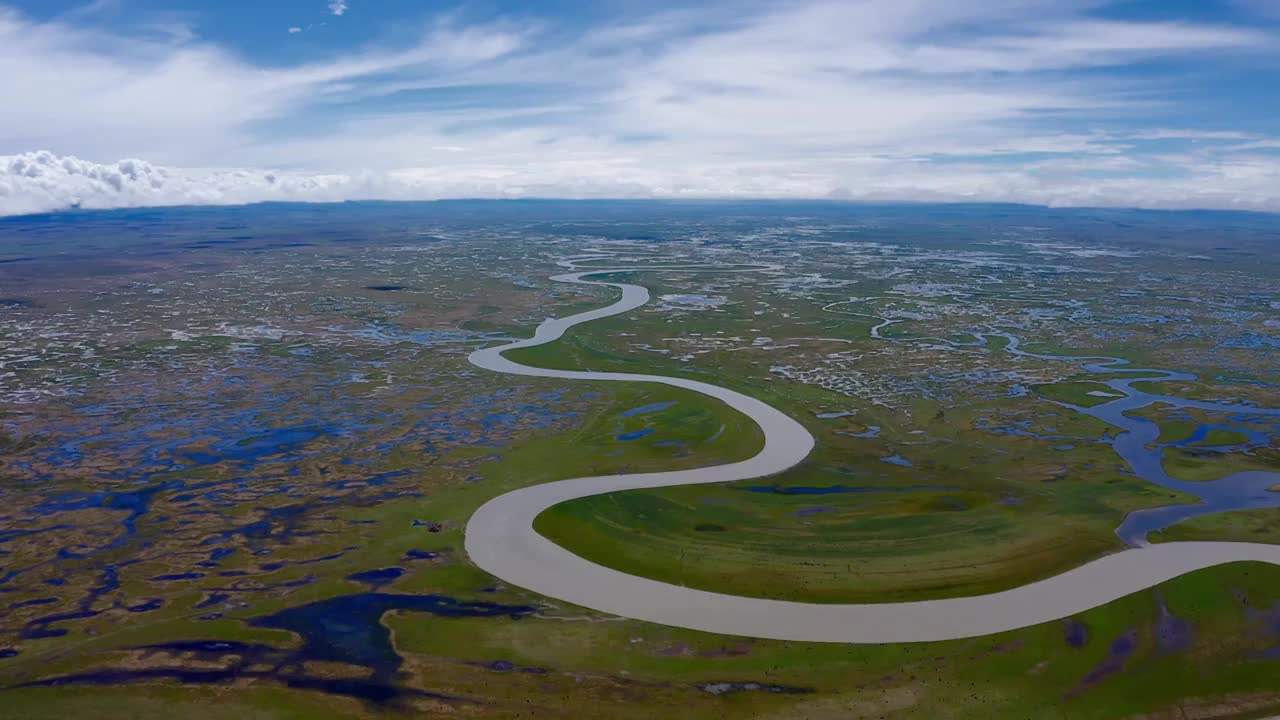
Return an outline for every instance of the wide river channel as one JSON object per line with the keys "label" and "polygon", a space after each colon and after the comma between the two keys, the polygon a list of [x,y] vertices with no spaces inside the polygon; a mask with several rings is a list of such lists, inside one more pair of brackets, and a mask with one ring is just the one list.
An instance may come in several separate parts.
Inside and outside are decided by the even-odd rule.
{"label": "wide river channel", "polygon": [[[1202,498],[1202,503],[1164,507],[1131,513],[1117,533],[1131,546],[1059,575],[999,593],[951,599],[885,604],[814,604],[754,598],[703,591],[630,575],[587,561],[543,537],[533,529],[534,519],[543,511],[567,500],[625,490],[746,480],[776,474],[803,462],[814,446],[814,438],[799,422],[760,400],[714,385],[678,377],[535,368],[506,359],[504,351],[552,343],[574,326],[630,311],[649,302],[649,291],[642,286],[585,279],[595,274],[684,268],[629,266],[556,275],[555,281],[613,287],[621,291],[621,299],[606,307],[541,323],[531,338],[473,352],[469,361],[481,368],[514,375],[593,381],[658,383],[688,389],[717,399],[754,420],[764,433],[764,448],[752,458],[731,464],[665,472],[576,478],[527,487],[492,499],[476,511],[466,526],[465,549],[476,566],[509,583],[552,598],[613,615],[701,631],[780,640],[851,643],[890,643],[939,641],[997,633],[1068,617],[1199,569],[1242,560],[1280,564],[1280,545],[1226,542],[1179,542],[1147,545],[1146,534],[1194,515],[1247,507],[1280,506],[1280,494],[1267,490],[1280,482],[1280,472],[1243,472],[1209,483],[1178,481],[1164,473],[1160,452],[1149,447],[1160,433],[1157,425],[1124,413],[1156,402],[1241,415],[1280,415],[1280,410],[1195,401],[1143,392],[1130,386],[1139,380],[1189,380],[1192,376],[1176,372],[1121,369],[1122,359],[1040,356],[1021,349],[1015,337],[1007,336],[1006,351],[1050,360],[1087,361],[1087,372],[1134,374],[1104,382],[1119,398],[1090,408],[1071,407],[1121,428],[1111,443],[1140,478]],[[592,255],[564,261],[566,268],[608,256]]]}

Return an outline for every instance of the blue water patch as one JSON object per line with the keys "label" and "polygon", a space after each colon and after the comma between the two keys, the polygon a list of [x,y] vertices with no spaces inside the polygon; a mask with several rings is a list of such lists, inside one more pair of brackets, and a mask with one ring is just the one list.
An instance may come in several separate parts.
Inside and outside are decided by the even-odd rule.
{"label": "blue water patch", "polygon": [[[1280,408],[1261,408],[1243,404],[1195,400],[1146,392],[1134,387],[1137,382],[1189,382],[1197,379],[1197,375],[1182,372],[1128,367],[1129,361],[1120,358],[1100,357],[1077,358],[1032,353],[1019,349],[1017,339],[1012,335],[1000,334],[1008,340],[1005,350],[1016,355],[1051,360],[1084,361],[1083,370],[1095,374],[1121,372],[1130,373],[1129,377],[1108,379],[1104,383],[1109,389],[1124,396],[1102,404],[1086,408],[1070,406],[1074,410],[1120,428],[1123,432],[1109,433],[1100,440],[1109,444],[1136,476],[1159,486],[1200,497],[1201,502],[1148,508],[1129,513],[1116,532],[1123,541],[1134,546],[1145,544],[1148,534],[1198,515],[1237,509],[1280,506],[1280,494],[1265,492],[1280,479],[1280,473],[1261,471],[1236,472],[1212,482],[1185,481],[1170,476],[1164,467],[1164,446],[1158,443],[1161,428],[1153,422],[1127,413],[1161,402],[1182,410],[1190,408],[1228,413],[1230,422],[1251,422],[1248,418],[1280,416]],[[1263,347],[1280,346],[1280,340],[1247,332],[1219,347]]]}
{"label": "blue water patch", "polygon": [[61,599],[54,597],[49,597],[45,598],[40,598],[14,603],[9,606],[9,610],[13,610],[25,608],[58,603]]}
{"label": "blue water patch", "polygon": [[616,439],[620,441],[630,441],[639,439],[652,434],[657,431],[651,427],[639,430],[625,433],[616,436]]}
{"label": "blue water patch", "polygon": [[380,621],[383,614],[391,610],[426,612],[443,617],[497,617],[518,618],[532,614],[537,609],[531,606],[511,606],[492,603],[464,602],[437,595],[395,595],[377,592],[337,597],[307,605],[287,609],[274,615],[249,621],[251,626],[291,631],[302,637],[302,645],[297,651],[298,659],[310,662],[340,662],[365,666],[372,670],[374,679],[389,683],[403,663],[390,641],[390,633]]}
{"label": "blue water patch", "polygon": [[528,674],[546,674],[551,671],[544,668],[519,666],[510,661],[503,660],[499,660],[488,663],[479,663],[478,665],[492,671],[499,672],[511,672],[516,671]]}
{"label": "blue water patch", "polygon": [[344,550],[315,558],[297,561],[295,564],[300,565],[306,565],[332,561],[341,558],[351,551],[358,549],[357,546],[347,546]]}
{"label": "blue water patch", "polygon": [[1065,626],[1065,640],[1070,647],[1077,649],[1084,647],[1088,643],[1089,635],[1089,630],[1087,625],[1073,620],[1067,620]]}
{"label": "blue water patch", "polygon": [[867,430],[861,433],[840,433],[849,437],[861,439],[874,439],[878,438],[881,432],[881,426],[868,426]]}
{"label": "blue water patch", "polygon": [[307,427],[284,427],[282,428],[271,428],[257,434],[235,440],[225,440],[214,443],[209,452],[195,451],[182,453],[187,459],[199,465],[213,464],[226,460],[236,460],[250,463],[269,457],[292,451],[320,437],[335,434],[335,429],[326,427],[317,428]]}
{"label": "blue water patch", "polygon": [[621,413],[621,417],[630,417],[662,411],[671,408],[678,403],[674,401],[668,402],[659,402],[631,409]]}
{"label": "blue water patch", "polygon": [[346,579],[369,585],[376,589],[392,582],[405,574],[405,570],[400,567],[390,567],[356,573],[347,576]]}
{"label": "blue water patch", "polygon": [[880,458],[881,462],[906,467],[913,467],[914,463],[899,455],[891,456]]}
{"label": "blue water patch", "polygon": [[63,558],[79,559],[98,552],[116,549],[130,542],[136,536],[138,520],[149,512],[151,502],[158,493],[176,487],[173,482],[129,492],[73,492],[49,497],[33,509],[34,513],[43,516],[85,509],[98,509],[123,510],[129,513],[118,522],[125,531],[108,544],[87,553],[75,553],[64,548],[58,555]]}
{"label": "blue water patch", "polygon": [[222,604],[231,598],[230,594],[226,593],[213,593],[194,606],[197,609],[204,609]]}
{"label": "blue water patch", "polygon": [[108,564],[103,566],[97,586],[91,588],[78,604],[78,611],[63,612],[37,618],[28,622],[20,633],[20,638],[29,640],[67,636],[69,631],[65,628],[54,628],[55,624],[95,617],[104,612],[94,608],[100,599],[118,591],[121,585],[118,569],[137,563],[135,559],[116,564]]}
{"label": "blue water patch", "polygon": [[1173,447],[1183,447],[1193,444],[1203,442],[1212,431],[1217,430],[1229,431],[1245,435],[1249,438],[1246,443],[1235,443],[1230,446],[1249,444],[1267,444],[1269,440],[1267,434],[1252,431],[1246,428],[1223,424],[1200,424],[1188,438],[1167,444]]}
{"label": "blue water patch", "polygon": [[[394,684],[403,661],[394,649],[388,629],[379,621],[387,611],[427,612],[442,617],[508,618],[517,619],[535,613],[536,607],[460,601],[448,597],[367,593],[340,597],[290,609],[250,621],[250,626],[284,630],[297,634],[303,640],[297,649],[282,649],[267,645],[219,640],[190,640],[142,646],[136,650],[191,655],[204,662],[201,667],[110,668],[40,680],[26,686],[64,687],[75,685],[117,686],[128,683],[166,681],[189,685],[225,685],[237,680],[272,680],[296,689],[346,696],[384,705],[405,698],[429,698],[437,700],[460,700],[451,696],[401,686]],[[307,675],[306,664],[327,662],[351,664],[369,668],[368,678],[332,678]],[[16,655],[17,651],[0,650],[0,658]],[[202,616],[213,620],[221,614]]]}

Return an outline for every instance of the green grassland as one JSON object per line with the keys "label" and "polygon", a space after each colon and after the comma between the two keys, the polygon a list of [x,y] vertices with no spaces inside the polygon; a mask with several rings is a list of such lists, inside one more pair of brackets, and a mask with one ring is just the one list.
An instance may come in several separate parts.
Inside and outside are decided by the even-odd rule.
{"label": "green grassland", "polygon": [[[1158,588],[1171,613],[1194,622],[1193,644],[1174,653],[1161,647],[1158,595],[1148,591],[1080,615],[1089,637],[1080,649],[1067,644],[1065,624],[1057,622],[994,637],[922,645],[858,646],[764,641],[712,635],[629,621],[608,621],[589,611],[551,604],[541,617],[510,619],[443,618],[420,613],[392,612],[383,619],[405,661],[403,683],[467,699],[460,704],[411,701],[408,707],[379,707],[258,683],[209,688],[145,685],[106,688],[12,689],[0,693],[12,716],[31,720],[75,716],[90,707],[103,718],[149,717],[248,718],[448,716],[510,718],[649,717],[657,711],[690,718],[753,717],[799,718],[1032,717],[1111,718],[1132,715],[1177,718],[1184,707],[1257,711],[1279,707],[1269,661],[1253,659],[1279,642],[1249,611],[1280,601],[1280,571],[1237,564],[1181,578]],[[427,499],[345,510],[340,519],[376,520],[388,530],[375,542],[326,572],[325,580],[273,598],[256,598],[252,608],[212,623],[193,621],[200,590],[156,613],[148,624],[117,625],[111,613],[89,626],[95,633],[30,644],[5,672],[6,684],[143,660],[125,648],[152,642],[216,637],[291,646],[289,633],[245,628],[237,620],[364,589],[341,578],[344,569],[395,564],[410,548],[440,551],[448,560],[414,568],[385,591],[447,594],[456,598],[519,604],[541,600],[514,587],[483,594],[493,581],[464,560],[461,525],[478,504],[512,488],[571,476],[730,461],[755,452],[749,438],[738,445],[721,440],[748,438],[753,429],[710,400],[657,385],[599,383],[600,398],[579,429],[526,442],[482,466],[483,482],[422,474],[432,491]],[[665,430],[635,441],[617,442],[619,423],[626,429],[678,419],[692,448],[655,447]],[[722,488],[703,488],[771,502],[766,506],[783,513],[797,497]],[[413,518],[442,520],[441,533],[407,532]],[[772,688],[712,694],[717,683],[753,683]],[[635,407],[676,401],[661,414],[621,417]],[[1134,650],[1117,663],[1110,660],[1114,644],[1132,635]],[[1080,502],[1107,484],[1081,480]],[[695,444],[708,428],[728,428],[715,442]],[[487,669],[495,659],[539,673]],[[979,508],[979,492],[954,494]],[[925,493],[909,501],[929,513]],[[940,506],[942,518],[964,513]],[[1070,482],[1039,483],[1035,487],[1058,488]],[[911,470],[885,465],[889,474]]]}
{"label": "green grassland", "polygon": [[[1082,407],[1091,407],[1109,402],[1124,395],[1111,391],[1103,382],[1093,381],[1074,381],[1035,386],[1035,391],[1042,397],[1052,400]],[[1090,395],[1091,392],[1107,393],[1109,396]]]}
{"label": "green grassland", "polygon": [[[1246,452],[1224,451],[1217,449],[1249,442],[1244,432],[1221,428],[1213,428],[1199,441],[1164,448],[1164,467],[1171,477],[1189,481],[1212,481],[1233,473],[1258,470],[1273,471],[1280,469],[1280,449],[1268,447],[1253,447]],[[1143,418],[1158,425],[1161,433],[1156,441],[1161,444],[1185,443],[1201,425],[1211,425],[1224,422],[1226,415],[1195,409],[1180,409],[1161,402],[1129,413],[1134,416]],[[1250,422],[1238,420],[1243,426],[1265,429],[1264,425],[1251,426]]]}
{"label": "green grassland", "polygon": [[[1036,448],[1014,449],[1028,440],[996,438],[981,444],[960,412],[929,426],[930,435],[950,434],[955,441],[928,448],[929,455],[888,440],[822,444],[804,464],[777,477],[719,486],[692,486],[616,493],[573,500],[545,511],[534,525],[544,535],[597,563],[674,583],[744,595],[819,602],[883,602],[978,594],[1012,587],[1057,573],[1121,547],[1113,531],[1129,510],[1170,502],[1167,492],[1124,476],[1108,467],[1110,448],[1102,444],[1053,462],[1029,456]],[[896,450],[917,458],[913,467],[899,467],[881,461]]]}
{"label": "green grassland", "polygon": [[[855,498],[746,492],[742,486],[673,488],[659,491],[617,493],[572,501],[542,513],[534,526],[545,536],[597,563],[676,584],[743,595],[812,602],[885,602],[980,594],[1010,588],[1066,570],[1119,547],[1110,521],[1124,514],[1108,504],[1133,500],[1118,493],[1100,500],[1083,484],[1067,492],[1036,497],[1020,505],[1007,505],[988,490],[913,491],[855,493]],[[815,476],[789,473],[786,482],[803,482]]]}
{"label": "green grassland", "polygon": [[[1250,699],[1255,709],[1275,708],[1280,698],[1269,683],[1274,661],[1249,660],[1277,641],[1237,598],[1244,596],[1253,607],[1269,607],[1279,575],[1275,568],[1238,564],[1184,577],[1081,615],[1075,620],[1087,627],[1087,639],[1080,648],[1070,647],[1062,621],[995,636],[952,642],[889,646],[795,643],[739,639],[630,622],[565,624],[549,642],[536,621],[458,622],[403,616],[390,620],[399,645],[431,654],[461,647],[475,660],[499,654],[519,666],[581,673],[591,678],[563,691],[535,695],[531,710],[541,705],[549,716],[616,702],[628,689],[649,688],[656,701],[647,710],[670,708],[682,717],[900,718],[941,717],[1116,718],[1155,712],[1154,717],[1180,718],[1178,704],[1225,705],[1225,698]],[[688,691],[690,684],[749,680],[811,691],[797,694],[745,693],[711,699]],[[1184,643],[1161,624],[1161,598],[1172,617],[1195,619]],[[1117,644],[1132,637],[1131,656],[1115,661]],[[616,674],[608,678],[597,675],[606,666]]]}
{"label": "green grassland", "polygon": [[[818,602],[885,602],[978,594],[1005,589],[1050,576],[1122,547],[1113,532],[1128,511],[1173,502],[1168,492],[1124,475],[1110,446],[1086,443],[1068,453],[1052,450],[1058,441],[994,435],[975,427],[977,417],[1010,409],[1015,401],[993,401],[990,406],[951,409],[924,399],[913,404],[908,417],[799,383],[762,382],[745,368],[724,367],[708,379],[760,397],[807,423],[820,444],[806,463],[777,477],[725,486],[681,487],[607,494],[571,501],[543,512],[535,524],[539,532],[587,559],[624,571],[691,587],[754,596]],[[660,357],[617,349],[618,317],[574,329],[558,343],[509,353],[512,360],[539,366],[632,372],[690,373]],[[1109,425],[1050,407],[1041,420],[1056,430],[1099,439],[1109,431]],[[850,418],[824,422],[813,417],[814,405],[855,410]],[[1080,383],[1061,395],[1074,402],[1100,384]],[[854,438],[839,433],[861,431],[872,425],[883,428],[877,438]],[[800,494],[811,488],[830,489],[843,486],[853,490],[828,494]],[[906,455],[913,467],[894,466],[883,459]],[[779,492],[755,492],[747,488],[774,485]],[[732,444],[739,441],[727,433],[717,441]],[[693,324],[685,332],[705,330]]]}
{"label": "green grassland", "polygon": [[[181,585],[165,608],[149,615],[147,624],[121,622],[128,615],[112,611],[87,621],[74,636],[27,642],[17,662],[8,662],[2,670],[29,677],[34,672],[45,674],[61,662],[72,668],[80,663],[79,653],[157,641],[199,638],[207,634],[247,641],[280,641],[287,634],[243,627],[236,619],[264,615],[293,606],[366,589],[342,577],[357,569],[395,565],[412,549],[442,552],[450,560],[420,574],[406,574],[395,587],[418,592],[470,595],[492,583],[466,563],[461,540],[466,520],[482,502],[519,487],[582,475],[633,472],[729,462],[753,455],[760,446],[759,429],[745,417],[732,412],[719,402],[691,392],[654,384],[600,384],[580,427],[529,442],[507,456],[496,457],[480,447],[455,452],[454,459],[470,453],[480,457],[481,482],[468,482],[463,475],[418,467],[419,456],[390,457],[388,461],[420,476],[428,499],[392,501],[369,507],[355,506],[336,511],[330,520],[332,529],[350,527],[349,521],[373,522],[383,530],[364,545],[323,566],[323,580],[282,593],[255,594],[252,609],[212,622],[192,620],[203,613],[193,607],[223,581],[211,577]],[[343,550],[351,541],[340,532],[292,549],[301,558],[322,556]],[[666,416],[678,430],[666,430],[644,438],[649,442],[623,442],[616,439],[618,433],[641,427],[658,415]],[[131,581],[172,570],[163,563],[131,566],[123,587],[141,597],[149,591],[146,584],[130,587]],[[288,565],[272,574],[272,583],[283,584],[318,573],[314,566]],[[227,557],[220,566],[226,571],[253,570],[260,561],[247,552]],[[657,403],[675,403],[662,413],[623,417],[625,410]],[[734,435],[738,443],[699,442],[719,432]],[[412,524],[423,518],[440,524],[437,533]],[[658,445],[663,439],[687,439],[679,448]]]}
{"label": "green grassland", "polygon": [[37,688],[7,691],[2,695],[7,703],[6,718],[13,720],[44,720],[54,718],[95,718],[99,720],[167,720],[180,717],[208,720],[338,720],[365,716],[359,703],[269,687],[235,688],[195,688],[183,686],[150,686],[146,687],[84,688],[69,692],[64,688]]}
{"label": "green grassland", "polygon": [[1164,468],[1174,478],[1190,481],[1213,481],[1233,473],[1258,470],[1275,471],[1280,468],[1280,451],[1266,448],[1255,450],[1249,453],[1222,452],[1185,447],[1187,448],[1166,448]]}
{"label": "green grassland", "polygon": [[[404,672],[409,683],[465,699],[462,703],[415,701],[407,706],[375,706],[267,686],[184,687],[156,685],[103,688],[35,688],[3,691],[7,717],[42,720],[91,714],[105,719],[142,717],[351,718],[436,717],[537,718],[588,717],[646,718],[658,712],[693,719],[730,717],[839,719],[976,718],[1242,718],[1263,717],[1280,709],[1280,699],[1273,682],[1276,660],[1267,660],[1280,642],[1261,612],[1279,602],[1280,570],[1266,566],[1235,564],[1186,576],[1072,618],[995,636],[940,643],[882,646],[776,642],[719,636],[629,621],[601,622],[542,619],[449,619],[414,613],[392,613],[383,618],[406,662]],[[746,682],[774,689],[713,693],[707,690]],[[486,666],[498,657],[514,669],[496,672]]]}
{"label": "green grassland", "polygon": [[[1203,379],[1194,381],[1139,381],[1132,384],[1136,389],[1155,394],[1169,394],[1188,399],[1223,403],[1250,403],[1265,406],[1275,401],[1275,388],[1264,385],[1218,382]],[[1276,380],[1271,376],[1268,380]]]}
{"label": "green grassland", "polygon": [[1280,543],[1280,507],[1259,509],[1202,515],[1172,526],[1151,536],[1151,542],[1161,542],[1205,540],[1215,540],[1266,543]]}
{"label": "green grassland", "polygon": [[[1180,409],[1165,403],[1158,402],[1149,406],[1129,411],[1128,415],[1145,419],[1159,426],[1160,434],[1156,442],[1162,444],[1186,442],[1200,425],[1213,423],[1222,419],[1220,414],[1216,416],[1208,412],[1192,409]],[[1209,446],[1247,440],[1246,435],[1215,429],[1203,440],[1190,446]],[[1235,440],[1224,442],[1216,442],[1231,435]]]}
{"label": "green grassland", "polygon": [[[1198,572],[1064,620],[994,636],[942,643],[878,646],[765,641],[708,634],[607,617],[500,584],[468,562],[462,545],[466,519],[485,501],[516,488],[573,477],[671,469],[736,461],[759,451],[760,432],[748,419],[705,397],[659,384],[581,383],[594,396],[571,431],[527,435],[511,447],[459,449],[452,457],[472,457],[479,482],[399,453],[387,461],[419,478],[425,496],[333,510],[333,530],[355,521],[376,523],[372,540],[325,566],[288,566],[271,577],[278,584],[317,574],[311,585],[253,595],[252,604],[211,622],[196,620],[215,579],[194,580],[145,622],[131,622],[119,607],[85,622],[67,637],[24,642],[21,656],[0,661],[0,716],[34,720],[71,717],[316,718],[476,717],[495,718],[753,718],[856,719],[963,718],[1102,719],[1254,718],[1280,712],[1275,608],[1280,606],[1280,568],[1240,563]],[[631,318],[611,318],[574,331],[560,343],[511,353],[513,360],[541,366],[664,373],[727,385],[761,398],[804,422],[820,441],[812,458],[786,474],[744,483],[617,493],[576,500],[550,509],[536,520],[538,530],[584,557],[631,572],[718,591],[819,602],[876,602],[976,594],[1024,584],[1119,548],[1113,530],[1128,511],[1183,500],[1128,475],[1103,438],[1109,426],[1030,399],[997,399],[959,408],[924,399],[896,411],[797,383],[767,380],[745,352],[713,368],[626,349],[622,333],[636,331]],[[381,618],[404,661],[400,683],[456,698],[377,706],[259,682],[196,687],[163,683],[114,687],[23,688],[24,682],[103,667],[140,667],[157,661],[131,648],[151,642],[218,638],[295,647],[291,633],[247,627],[241,620],[368,589],[343,577],[349,572],[404,563],[409,571],[382,592],[443,594],[460,600],[539,605],[539,614],[521,618],[451,618],[397,610]],[[1162,533],[1157,539],[1275,539],[1275,513],[1201,517]],[[986,417],[1024,417],[1038,431],[1081,438],[1069,452],[1056,449],[1062,440],[994,434],[982,427]],[[348,541],[336,532],[289,551],[310,558],[343,549]],[[439,552],[439,562],[402,563],[410,549]],[[1068,403],[1093,383],[1046,390]],[[717,319],[684,322],[680,332],[713,332]],[[250,569],[255,561],[241,553],[222,563],[227,570]],[[850,411],[849,417],[818,419],[814,409]],[[858,489],[816,495],[796,489],[841,487]],[[141,577],[166,569],[158,563],[135,569]],[[312,668],[339,677],[352,668]],[[434,533],[413,523],[425,519],[436,523]],[[877,437],[851,436],[879,426]]]}

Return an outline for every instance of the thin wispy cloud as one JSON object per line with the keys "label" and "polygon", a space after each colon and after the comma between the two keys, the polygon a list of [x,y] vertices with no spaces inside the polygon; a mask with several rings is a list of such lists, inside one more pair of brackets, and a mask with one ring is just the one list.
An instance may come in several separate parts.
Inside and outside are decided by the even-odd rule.
{"label": "thin wispy cloud", "polygon": [[[1125,18],[1105,0],[811,0],[785,3],[717,3],[621,15],[586,25],[550,15],[489,16],[469,22],[461,13],[421,17],[352,48],[323,48],[310,60],[268,61],[197,33],[181,42],[59,19],[38,20],[0,5],[0,96],[20,99],[0,119],[0,188],[0,213],[58,206],[275,199],[421,198],[475,196],[837,197],[859,199],[992,200],[1046,203],[1280,209],[1275,116],[1230,103],[1230,84],[1277,74],[1280,34],[1264,21]],[[120,157],[146,158],[147,173],[119,171]],[[1226,111],[1205,117],[1210,99]]]}
{"label": "thin wispy cloud", "polygon": [[329,0],[328,7],[331,14],[337,16],[341,16],[345,14],[348,8],[346,0]]}

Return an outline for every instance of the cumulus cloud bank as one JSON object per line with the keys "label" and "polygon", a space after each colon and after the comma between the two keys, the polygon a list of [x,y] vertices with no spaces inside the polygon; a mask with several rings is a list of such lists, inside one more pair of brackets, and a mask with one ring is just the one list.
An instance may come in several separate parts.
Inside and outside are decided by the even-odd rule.
{"label": "cumulus cloud bank", "polygon": [[190,170],[163,167],[133,158],[106,165],[44,151],[11,156],[0,156],[0,216],[42,213],[70,208],[101,209],[187,205],[225,205],[275,201],[334,202],[353,200],[422,200],[490,197],[634,197],[648,195],[642,187],[615,183],[603,178],[588,182],[548,186],[539,182],[541,175],[516,176],[495,182],[491,173],[477,173],[465,178],[451,171],[432,173],[420,168],[407,171],[316,174],[249,169]]}
{"label": "cumulus cloud bank", "polygon": [[634,10],[583,25],[551,17],[505,16],[467,23],[458,15],[419,18],[420,31],[303,61],[256,62],[194,32],[157,37],[22,16],[0,4],[0,97],[21,98],[0,112],[0,215],[72,207],[472,197],[829,197],[862,200],[1014,201],[1059,205],[1280,209],[1280,141],[1266,117],[1248,122],[1248,103],[1225,106],[1212,127],[1184,110],[1203,106],[1204,72],[1255,73],[1280,57],[1280,39],[1262,11],[1254,24],[1116,18],[1108,0],[862,0],[681,4],[678,9]]}
{"label": "cumulus cloud bank", "polygon": [[1275,164],[1240,164],[1208,170],[1204,176],[1171,180],[1136,178],[1067,182],[1058,178],[1059,167],[1044,175],[1023,169],[995,172],[984,166],[961,167],[944,174],[929,168],[889,163],[869,168],[862,178],[829,178],[763,174],[745,178],[715,166],[678,174],[639,167],[607,166],[589,170],[571,165],[549,173],[546,169],[515,171],[500,167],[439,168],[323,174],[252,169],[184,170],[157,166],[141,160],[123,160],[113,164],[100,164],[44,151],[0,158],[0,216],[42,213],[70,208],[101,209],[153,206],[243,204],[274,201],[333,202],[356,200],[425,200],[471,198],[717,198],[794,199],[817,198],[857,201],[1016,202],[1060,206],[1137,207],[1164,209],[1207,208],[1280,211],[1274,189],[1280,186],[1280,171]]}
{"label": "cumulus cloud bank", "polygon": [[33,214],[68,208],[102,209],[143,206],[238,204],[277,200],[334,201],[352,198],[349,188],[359,181],[343,175],[282,175],[256,170],[182,171],[156,166],[141,160],[123,160],[113,164],[98,164],[71,157],[58,157],[47,151],[0,157],[0,215]]}

